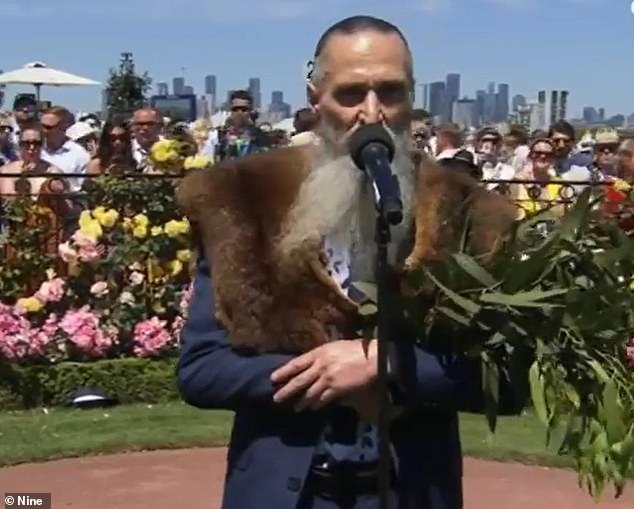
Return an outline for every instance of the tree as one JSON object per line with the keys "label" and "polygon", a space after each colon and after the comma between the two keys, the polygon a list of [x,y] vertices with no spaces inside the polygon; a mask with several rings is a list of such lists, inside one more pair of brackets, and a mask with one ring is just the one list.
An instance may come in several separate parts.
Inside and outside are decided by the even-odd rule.
{"label": "tree", "polygon": [[110,69],[110,75],[106,89],[107,107],[105,114],[108,119],[120,117],[126,118],[130,116],[133,111],[147,104],[147,94],[150,90],[152,81],[147,72],[142,75],[137,74],[132,53],[126,52],[121,54],[121,60],[118,69]]}

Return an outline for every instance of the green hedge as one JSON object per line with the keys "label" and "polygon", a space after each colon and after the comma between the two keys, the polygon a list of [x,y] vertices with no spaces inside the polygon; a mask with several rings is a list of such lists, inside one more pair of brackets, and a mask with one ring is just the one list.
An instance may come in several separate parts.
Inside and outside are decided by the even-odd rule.
{"label": "green hedge", "polygon": [[153,360],[133,358],[126,358],[83,363],[65,362],[56,365],[8,366],[0,366],[0,410],[21,409],[43,406],[54,406],[66,404],[68,396],[76,389],[87,386],[100,388],[110,396],[117,398],[122,403],[133,403],[137,402],[156,403],[179,399],[176,381],[176,359]]}

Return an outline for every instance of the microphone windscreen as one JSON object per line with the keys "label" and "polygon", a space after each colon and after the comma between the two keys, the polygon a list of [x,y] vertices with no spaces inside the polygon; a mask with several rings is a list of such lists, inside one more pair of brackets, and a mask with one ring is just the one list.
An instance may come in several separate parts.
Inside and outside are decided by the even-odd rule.
{"label": "microphone windscreen", "polygon": [[395,148],[391,137],[385,128],[379,123],[374,124],[366,124],[357,129],[350,137],[348,145],[350,155],[355,163],[360,169],[364,169],[365,165],[363,161],[363,150],[370,145],[375,143],[383,145],[387,150],[390,163],[393,159]]}

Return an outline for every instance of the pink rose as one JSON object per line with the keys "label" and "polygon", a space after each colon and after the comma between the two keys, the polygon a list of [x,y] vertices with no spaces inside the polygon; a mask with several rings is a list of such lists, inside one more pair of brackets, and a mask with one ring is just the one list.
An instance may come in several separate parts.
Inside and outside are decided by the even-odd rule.
{"label": "pink rose", "polygon": [[49,281],[44,282],[34,296],[43,303],[58,302],[62,299],[65,293],[65,282],[60,278],[56,278]]}
{"label": "pink rose", "polygon": [[142,357],[149,357],[157,355],[167,348],[172,340],[172,336],[166,328],[166,322],[160,321],[157,317],[139,323],[135,326],[133,338],[135,355]]}
{"label": "pink rose", "polygon": [[102,281],[96,283],[91,286],[90,291],[91,294],[99,298],[104,296],[108,294],[109,291],[107,282]]}
{"label": "pink rose", "polygon": [[73,343],[80,351],[93,357],[101,357],[116,343],[117,329],[102,327],[97,316],[90,310],[89,306],[85,306],[78,310],[72,310],[68,311],[58,326],[68,337],[69,341]]}

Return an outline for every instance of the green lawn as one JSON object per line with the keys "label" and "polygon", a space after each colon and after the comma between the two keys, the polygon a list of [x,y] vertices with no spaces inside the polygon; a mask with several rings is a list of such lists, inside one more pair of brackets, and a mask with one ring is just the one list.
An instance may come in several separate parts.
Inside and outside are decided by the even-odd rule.
{"label": "green lawn", "polygon": [[[0,466],[59,458],[138,450],[219,446],[225,444],[228,438],[232,416],[229,412],[201,411],[179,403],[156,405],[132,405],[103,410],[73,410],[54,408],[45,410],[0,413]],[[522,417],[501,419],[498,431],[493,440],[489,440],[485,420],[482,416],[464,415],[460,421],[465,454],[505,461],[517,461],[565,467],[566,462],[544,447],[544,430],[534,416],[528,415]]]}

